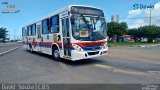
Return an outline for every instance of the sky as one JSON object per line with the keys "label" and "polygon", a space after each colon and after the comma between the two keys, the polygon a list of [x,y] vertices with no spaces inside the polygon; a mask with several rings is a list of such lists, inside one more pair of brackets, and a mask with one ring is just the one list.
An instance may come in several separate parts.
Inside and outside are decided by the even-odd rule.
{"label": "sky", "polygon": [[[92,6],[100,8],[104,11],[107,22],[109,22],[111,21],[111,17],[112,15],[116,15],[118,14],[120,18],[120,22],[127,22],[129,28],[136,28],[142,25],[148,25],[149,23],[149,19],[147,18],[138,18],[141,17],[149,17],[149,13],[150,13],[148,9],[143,9],[133,10],[133,5],[136,4],[150,5],[154,5],[154,9],[152,9],[152,16],[154,17],[152,20],[152,24],[160,25],[160,0],[0,0],[0,27],[5,27],[9,31],[10,37],[12,40],[14,38],[14,34],[15,35],[20,37],[21,33],[21,28],[26,25],[39,19],[42,17],[46,16],[51,13],[55,11],[68,5],[85,5]],[[18,10],[20,10],[19,12],[15,13],[2,13],[3,10],[5,6],[3,2],[8,2],[8,5],[16,5],[12,7],[14,7]]]}

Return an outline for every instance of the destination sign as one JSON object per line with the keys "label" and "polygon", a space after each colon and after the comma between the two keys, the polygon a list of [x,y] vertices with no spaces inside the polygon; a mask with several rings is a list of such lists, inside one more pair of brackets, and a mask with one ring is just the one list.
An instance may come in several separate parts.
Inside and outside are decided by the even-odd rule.
{"label": "destination sign", "polygon": [[72,14],[77,14],[90,15],[100,16],[104,16],[103,11],[99,9],[88,7],[84,7],[80,6],[82,7],[78,6],[72,6],[71,11]]}

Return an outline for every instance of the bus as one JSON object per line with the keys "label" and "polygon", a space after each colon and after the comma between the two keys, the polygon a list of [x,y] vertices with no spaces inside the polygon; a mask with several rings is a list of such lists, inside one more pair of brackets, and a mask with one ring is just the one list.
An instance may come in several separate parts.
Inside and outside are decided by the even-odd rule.
{"label": "bus", "polygon": [[27,25],[22,28],[22,41],[24,45],[25,48],[31,52],[37,52],[52,55],[53,59],[59,61],[63,58],[65,59],[74,61],[79,60],[90,58],[98,57],[99,56],[106,55],[108,52],[107,31],[107,27],[104,14],[102,10],[98,8],[90,6],[78,5],[68,5],[68,6],[57,11],[45,17],[38,20],[33,23]]}

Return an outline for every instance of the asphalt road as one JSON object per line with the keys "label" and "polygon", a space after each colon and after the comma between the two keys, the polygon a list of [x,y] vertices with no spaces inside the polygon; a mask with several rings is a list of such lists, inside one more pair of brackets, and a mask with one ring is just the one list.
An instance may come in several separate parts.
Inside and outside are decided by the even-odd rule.
{"label": "asphalt road", "polygon": [[23,45],[21,43],[13,42],[1,43],[0,41],[0,54],[4,52],[17,47]]}
{"label": "asphalt road", "polygon": [[140,48],[110,48],[110,52],[108,56],[104,56],[92,59],[88,59],[74,62],[70,61],[64,60],[61,62],[59,62],[52,60],[50,56],[42,54],[37,53],[33,53],[33,54],[25,50],[21,47],[21,48],[6,54],[2,56],[0,56],[0,83],[44,83],[65,84],[134,84],[149,83],[160,84],[160,60],[158,55],[160,55],[160,47]]}

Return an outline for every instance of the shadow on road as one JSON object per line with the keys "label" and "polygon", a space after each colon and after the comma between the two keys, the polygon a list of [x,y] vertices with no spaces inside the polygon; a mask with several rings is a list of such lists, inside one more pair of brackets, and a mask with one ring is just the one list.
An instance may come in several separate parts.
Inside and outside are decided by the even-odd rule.
{"label": "shadow on road", "polygon": [[62,62],[63,63],[67,65],[74,66],[79,66],[86,65],[99,64],[104,62],[104,61],[96,59],[85,59],[76,61],[72,61],[63,59]]}
{"label": "shadow on road", "polygon": [[37,52],[32,51],[34,52],[30,52],[29,50],[24,50],[27,52],[31,54],[38,55],[36,56],[43,57],[53,60],[51,55],[46,54]]}
{"label": "shadow on road", "polygon": [[[38,55],[38,56],[47,58],[53,61],[53,62],[57,62],[61,63],[72,66],[77,66],[88,65],[97,64],[104,63],[104,61],[92,58],[93,59],[84,59],[76,61],[67,60],[65,59],[61,59],[61,61],[57,61],[53,60],[51,55],[49,55],[41,53],[36,52],[32,52],[32,54]],[[26,52],[31,53],[30,51],[26,50]]]}

